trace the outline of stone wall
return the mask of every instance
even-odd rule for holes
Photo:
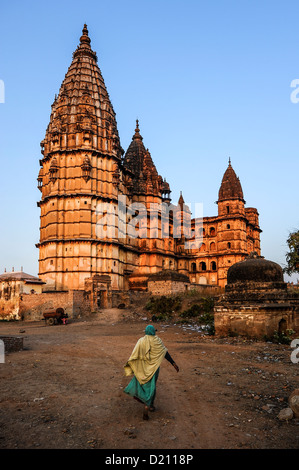
[[[13,297],[12,299],[6,300],[2,298],[0,300],[0,319],[11,320],[19,320],[19,297]]]
[[[159,281],[148,281],[148,291],[153,295],[161,296],[164,295],[169,295],[174,294],[174,295],[185,292],[188,288],[188,284],[182,283],[184,282],[169,280],[161,280]]]
[[[4,343],[4,351],[5,353],[10,352],[15,352],[19,351],[23,349],[23,337],[17,336],[4,336],[0,335],[0,341],[1,339]]]
[[[238,335],[263,339],[267,337],[271,338],[275,332],[282,332],[288,330],[293,330],[299,333],[299,313],[289,305],[278,304],[276,305],[270,305],[258,306],[216,306],[214,310],[214,322],[217,335],[222,336],[237,334]]]
[[[38,321],[44,318],[43,313],[48,310],[55,310],[58,308],[63,308],[70,318],[76,318],[90,313],[90,303],[84,296],[84,291],[70,291],[68,292],[46,292],[42,294],[35,295],[33,294],[23,295],[19,307],[19,314],[20,318],[26,321]]]

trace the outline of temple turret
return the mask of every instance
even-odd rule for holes
[[[125,170],[129,171],[132,175],[132,193],[138,195],[152,195],[161,197],[163,179],[158,173],[150,153],[148,149],[146,149],[143,143],[143,138],[140,133],[139,122],[137,119],[135,133],[125,155],[123,165]]]
[[[260,254],[258,214],[254,214],[255,226],[253,227],[247,216],[243,192],[239,177],[238,178],[231,164],[231,159],[223,176],[218,196],[218,242],[217,246],[219,254],[223,254],[223,257],[219,257],[218,262],[218,282],[223,285],[225,281],[227,273],[228,265],[244,259],[247,254],[254,249]]]
[[[218,196],[218,203],[226,200],[238,199],[244,202],[243,192],[240,180],[237,176],[231,164],[231,161],[229,157],[229,162],[228,167],[223,176]]]

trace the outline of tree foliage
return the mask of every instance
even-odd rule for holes
[[[289,234],[287,241],[287,243],[289,250],[286,255],[287,266],[284,268],[284,272],[290,275],[294,273],[299,273],[299,230]]]

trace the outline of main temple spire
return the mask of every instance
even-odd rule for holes
[[[97,217],[91,214],[104,201],[114,206],[117,196],[117,187],[114,183],[113,176],[117,169],[123,153],[120,143],[115,113],[100,69],[97,63],[96,53],[91,49],[87,26],[84,25],[80,41],[51,109],[50,121],[41,145],[43,157],[40,161],[41,167],[38,178],[38,186],[41,191],[41,199],[38,203],[41,209],[40,227],[39,258],[39,275],[46,280],[51,289],[81,289],[84,285],[84,279],[92,274],[104,272],[108,263],[104,256],[98,261],[99,253],[106,252],[104,248],[100,251],[102,240],[97,234]],[[61,260],[62,253],[73,254],[72,258]],[[97,245],[99,250],[91,249]],[[78,207],[85,207],[83,211]]]

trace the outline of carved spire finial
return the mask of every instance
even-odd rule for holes
[[[136,120],[136,124],[135,133],[133,137],[133,139],[141,139],[142,141],[142,138],[140,134],[139,124],[139,120],[137,118]]]
[[[82,31],[82,35],[80,39],[80,43],[83,44],[83,43],[86,44],[90,44],[90,39],[88,35],[88,31],[87,26],[85,23]]]

